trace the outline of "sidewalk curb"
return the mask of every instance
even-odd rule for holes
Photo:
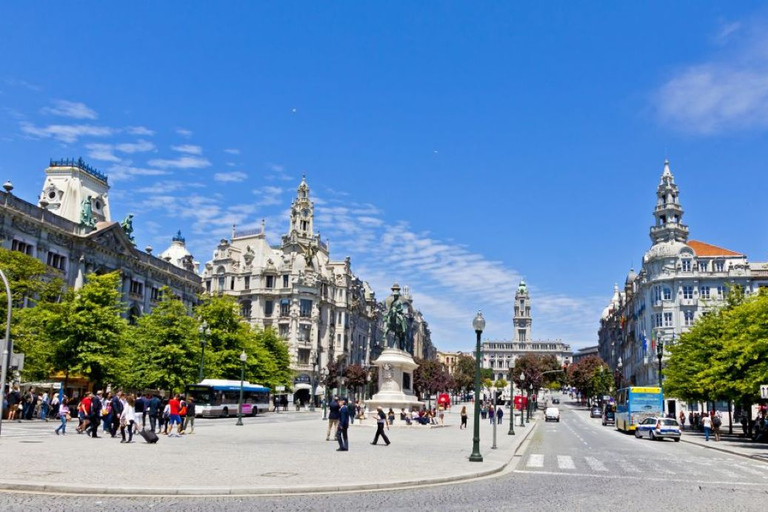
[[[681,441],[689,444],[698,446],[704,449],[709,449],[738,456],[760,462],[768,463],[768,460],[761,459],[754,456],[731,450],[725,448],[721,448],[716,446],[705,445],[692,441],[687,440],[681,436]]]
[[[232,496],[250,496],[320,494],[357,491],[392,490],[460,482],[491,476],[503,472],[514,460],[519,449],[538,425],[538,419],[532,427],[528,429],[510,455],[509,459],[496,467],[481,471],[475,471],[453,476],[433,478],[418,478],[411,480],[381,483],[368,483],[345,485],[290,487],[219,487],[197,488],[188,487],[156,488],[84,485],[74,484],[44,484],[21,482],[9,482],[0,480],[0,492],[5,491],[67,494],[100,496],[104,495],[121,496],[176,496],[199,497]]]

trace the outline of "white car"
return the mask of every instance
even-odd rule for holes
[[[559,422],[560,420],[560,413],[558,407],[547,407],[545,411],[545,423],[551,420]]]

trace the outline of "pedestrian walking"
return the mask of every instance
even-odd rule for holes
[[[186,401],[186,414],[183,429],[186,434],[189,428],[188,434],[194,434],[194,425],[196,410],[194,397],[190,396]]]
[[[77,409],[79,422],[78,426],[76,430],[78,434],[81,434],[87,430],[90,423],[90,413],[91,399],[88,393],[79,403]]]
[[[333,435],[335,439],[337,433],[340,415],[340,405],[337,396],[334,396],[329,406],[328,423],[326,441],[331,441],[331,432],[333,429]]]
[[[44,392],[41,398],[40,407],[40,419],[44,421],[48,422],[48,414],[50,409],[50,405],[48,393]]]
[[[503,406],[498,406],[496,410],[496,412],[497,424],[502,424],[503,412]]]
[[[156,427],[158,416],[161,411],[161,403],[160,399],[156,395],[152,395],[149,401],[148,406],[148,414],[150,421],[150,429],[152,432],[156,432]]]
[[[122,427],[122,420],[124,409],[125,409],[124,404],[123,393],[119,391],[110,398],[110,417],[111,421],[110,428],[110,437],[115,438],[119,427]]]
[[[722,419],[720,411],[715,411],[711,419],[712,423],[715,440],[718,443],[721,439],[721,435],[720,428],[722,424]]]
[[[493,406],[494,405],[490,405],[488,409],[488,416],[490,420],[490,424],[494,424],[495,422],[495,410]]]
[[[380,435],[388,447],[390,442],[385,432],[384,431],[384,427],[386,423],[386,416],[381,406],[377,406],[377,429],[372,445],[376,445]],[[389,429],[389,425],[386,425],[388,431]]]
[[[12,391],[8,395],[8,401],[9,409],[8,420],[11,421],[17,418],[19,405],[21,404],[22,398],[18,386],[14,385]]]
[[[346,400],[342,399],[340,401],[339,420],[336,437],[339,444],[337,451],[348,451],[348,429],[350,421],[350,416],[348,408],[346,404]]]
[[[389,408],[389,410],[387,414],[388,418],[389,425],[393,425],[395,418],[395,414],[392,408]]]
[[[128,396],[123,407],[119,417],[121,438],[121,443],[133,443],[133,438],[135,419],[135,401],[132,396]],[[128,430],[128,439],[126,442],[126,427]]]
[[[168,403],[168,423],[170,426],[168,433],[168,437],[180,437],[181,422],[180,413],[180,395],[176,393]],[[174,425],[177,425],[177,433],[173,434]]]
[[[703,413],[700,418],[700,422],[703,427],[706,441],[709,441],[710,432],[712,427],[712,421],[708,413]]]
[[[685,430],[685,425],[686,417],[683,411],[681,411],[679,417],[681,428],[681,430]]]
[[[488,410],[486,406],[486,404],[482,404],[481,411],[481,417],[482,419],[486,419]]]
[[[466,406],[462,406],[461,412],[460,414],[461,418],[461,422],[460,429],[466,429],[467,427],[467,423],[468,417],[467,413]]]
[[[91,394],[90,418],[89,416],[90,422],[89,426],[91,430],[90,434],[91,438],[99,438],[98,434],[98,430],[101,423],[101,419],[103,406],[100,398],[101,390],[96,394]]]
[[[66,424],[70,417],[70,412],[67,403],[67,399],[66,395],[64,395],[59,406],[59,418],[61,422],[60,426],[57,428],[55,430],[56,435],[66,435]]]
[[[143,430],[145,426],[145,399],[140,393],[134,402],[135,418],[135,423],[134,427],[135,431],[138,431],[138,425],[140,425]]]

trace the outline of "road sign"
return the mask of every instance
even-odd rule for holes
[[[275,391],[285,391],[285,386],[276,386],[275,389]]]
[[[761,398],[764,399],[768,399],[768,385],[762,385],[760,386]]]

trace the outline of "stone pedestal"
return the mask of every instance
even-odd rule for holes
[[[423,405],[413,393],[413,372],[418,366],[408,352],[393,348],[386,348],[373,364],[378,367],[378,378],[379,392],[366,402],[369,413],[374,411],[380,406],[386,413],[390,407],[397,415],[402,408],[409,412],[413,406],[420,409]]]

